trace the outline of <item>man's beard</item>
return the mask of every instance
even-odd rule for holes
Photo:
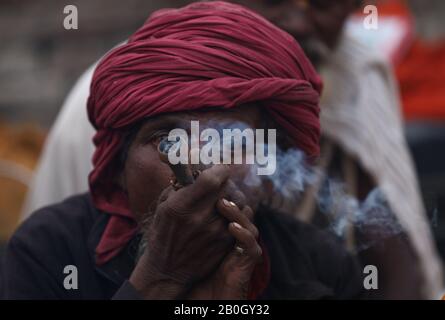
[[[139,260],[144,253],[147,247],[148,242],[146,237],[142,234],[137,250],[135,258],[135,264],[137,264]]]
[[[137,263],[146,250],[148,243],[147,235],[147,231],[152,223],[154,216],[154,210],[152,209],[147,212],[143,218],[141,223],[140,230],[139,238],[140,238],[137,248],[135,258],[135,262],[137,265]]]

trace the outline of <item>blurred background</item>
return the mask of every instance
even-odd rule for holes
[[[139,0],[97,0],[93,1],[79,0],[67,2],[53,0],[22,1],[2,0],[0,4],[0,208],[0,243],[4,244],[17,226],[23,201],[46,136],[68,92],[82,72],[111,48],[124,40],[142,24],[150,12],[161,7],[169,6],[169,1]],[[358,14],[347,27],[356,29],[363,39],[384,52],[395,70],[402,100],[402,110],[406,125],[406,134],[417,168],[424,201],[441,255],[445,258],[445,0],[382,0],[373,2],[379,10],[379,31],[366,31],[362,26],[362,17]],[[64,30],[63,25],[63,8],[69,4],[75,5],[79,12],[79,30]]]

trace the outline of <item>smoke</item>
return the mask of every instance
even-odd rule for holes
[[[348,193],[345,183],[337,178],[330,177],[323,172],[307,163],[303,152],[295,148],[284,151],[277,148],[276,160],[277,166],[276,172],[269,176],[255,176],[256,171],[252,169],[242,183],[250,187],[259,186],[263,183],[269,183],[273,188],[273,195],[266,200],[264,205],[298,216],[297,208],[305,191],[320,183],[319,191],[315,195],[316,207],[328,222],[326,228],[345,241],[349,229],[352,225],[356,233],[365,235],[360,243],[356,243],[355,250],[360,251],[365,249],[384,239],[402,233],[402,228],[395,218],[381,189],[375,187],[362,202]]]
[[[348,192],[345,182],[337,178],[327,176],[327,173],[307,163],[305,153],[296,148],[282,149],[277,146],[272,147],[266,142],[259,146],[255,140],[256,147],[255,152],[264,147],[264,153],[269,155],[275,154],[276,171],[271,175],[258,175],[258,168],[262,165],[257,163],[250,166],[248,174],[243,177],[241,181],[236,181],[245,187],[259,190],[268,185],[272,187],[272,192],[262,193],[258,193],[258,197],[266,197],[261,201],[264,206],[285,212],[301,218],[297,209],[301,203],[303,196],[308,189],[318,189],[315,193],[315,200],[316,208],[323,216],[326,223],[324,227],[345,241],[351,228],[358,234],[363,235],[355,244],[355,251],[361,251],[386,238],[397,235],[403,232],[402,228],[395,218],[381,189],[377,187],[369,192],[364,200],[360,201]],[[239,128],[244,129],[248,128],[247,124],[238,121],[223,123],[214,121],[209,124],[221,132],[223,128]],[[234,143],[231,139],[227,140],[222,139],[221,143],[226,144]]]

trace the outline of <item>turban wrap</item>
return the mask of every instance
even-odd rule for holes
[[[87,107],[90,120],[97,131],[94,141],[96,148],[93,158],[94,167],[89,177],[90,189],[95,206],[111,215],[96,251],[97,264],[104,263],[117,254],[135,234],[137,227],[128,205],[128,199],[115,183],[118,155],[124,139],[126,128],[145,118],[163,113],[199,109],[210,107],[232,108],[252,102],[265,109],[288,134],[299,148],[311,158],[319,154],[319,96],[322,82],[295,39],[260,16],[241,6],[224,2],[198,2],[179,9],[164,9],[153,13],[141,28],[132,35],[127,42],[108,53],[97,66],[93,78]]]

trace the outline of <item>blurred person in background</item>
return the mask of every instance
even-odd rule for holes
[[[381,257],[378,267],[387,282],[382,289],[384,297],[393,298],[435,297],[440,289],[441,273],[420,197],[413,165],[409,155],[404,137],[397,90],[391,70],[385,60],[349,33],[345,26],[348,17],[361,6],[361,1],[351,0],[332,1],[328,0],[294,1],[267,0],[247,0],[238,2],[257,11],[296,38],[322,75],[325,85],[321,103],[322,107],[321,120],[323,135],[320,169],[345,180],[350,193],[362,200],[376,187],[380,188],[388,200],[391,209],[406,231],[408,240],[399,237],[384,240],[386,246],[374,247],[361,254],[364,261],[376,256]],[[79,80],[68,97],[49,137],[31,190],[24,211],[25,217],[39,207],[62,200],[67,196],[88,190],[87,177],[91,169],[91,157],[94,149],[91,141],[94,131],[88,122],[85,109],[93,68],[89,68]],[[308,192],[299,209],[301,220],[313,221],[317,215],[314,203],[315,194],[319,192],[323,185],[322,181]],[[351,232],[352,245],[355,232]]]
[[[394,20],[403,21],[406,36],[399,40],[399,53],[393,61],[401,93],[403,114],[406,121],[406,134],[416,165],[420,180],[423,197],[427,211],[431,217],[433,229],[438,247],[443,259],[445,258],[445,230],[444,226],[445,202],[445,70],[445,34],[444,30],[445,5],[444,1],[396,0],[386,0],[380,7],[380,14]]]

